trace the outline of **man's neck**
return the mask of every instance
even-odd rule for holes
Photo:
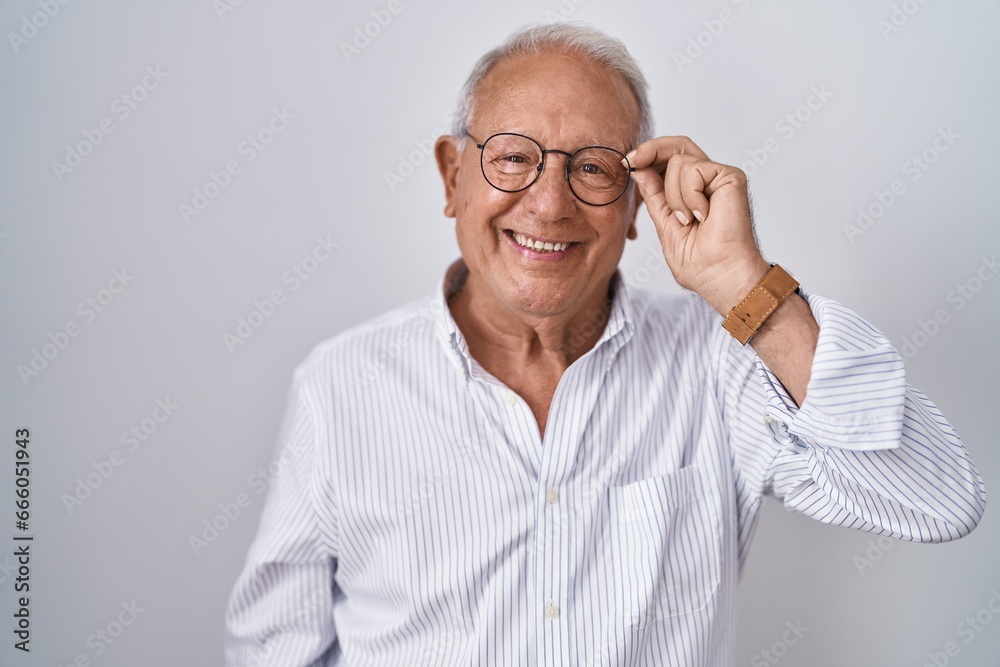
[[[465,282],[452,285],[449,297],[449,305],[453,318],[466,339],[473,357],[488,369],[497,365],[508,368],[531,367],[563,371],[577,359],[593,347],[600,338],[608,321],[612,302],[611,281],[606,281],[604,285],[573,311],[541,316],[514,310],[497,300],[477,281],[475,275],[454,276]]]

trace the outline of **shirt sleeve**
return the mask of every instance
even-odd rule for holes
[[[257,535],[249,551],[246,563],[231,594],[226,615],[225,657],[227,666],[278,667],[322,666],[338,647],[333,618],[333,601],[337,592],[334,580],[336,560],[331,538],[329,520],[320,521],[315,485],[317,432],[316,406],[298,372],[291,388],[275,456],[268,470],[270,486]],[[329,499],[325,499],[323,506],[324,519],[331,509]]]
[[[858,315],[834,301],[815,295],[806,296],[820,329],[805,400],[798,408],[778,379],[750,349],[730,346],[725,403],[730,431],[744,497],[767,493],[781,500],[785,507],[824,522],[920,542],[943,542],[969,534],[979,522],[985,506],[985,486],[962,441],[935,405],[919,390],[907,384],[903,359],[883,334]]]

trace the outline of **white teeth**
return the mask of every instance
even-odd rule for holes
[[[538,252],[560,252],[568,248],[569,243],[557,243],[545,242],[538,240],[532,239],[523,234],[514,232],[513,235],[514,240],[520,245]]]

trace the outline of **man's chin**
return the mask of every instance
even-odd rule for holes
[[[571,286],[557,283],[551,279],[533,278],[527,277],[516,281],[512,289],[506,290],[503,300],[511,310],[528,317],[539,318],[573,315],[575,310],[583,307],[586,300],[582,294],[583,286]]]

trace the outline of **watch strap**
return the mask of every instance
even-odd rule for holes
[[[743,300],[731,310],[722,324],[723,328],[742,344],[746,344],[781,303],[799,288],[799,283],[779,265],[773,263],[771,268]]]

